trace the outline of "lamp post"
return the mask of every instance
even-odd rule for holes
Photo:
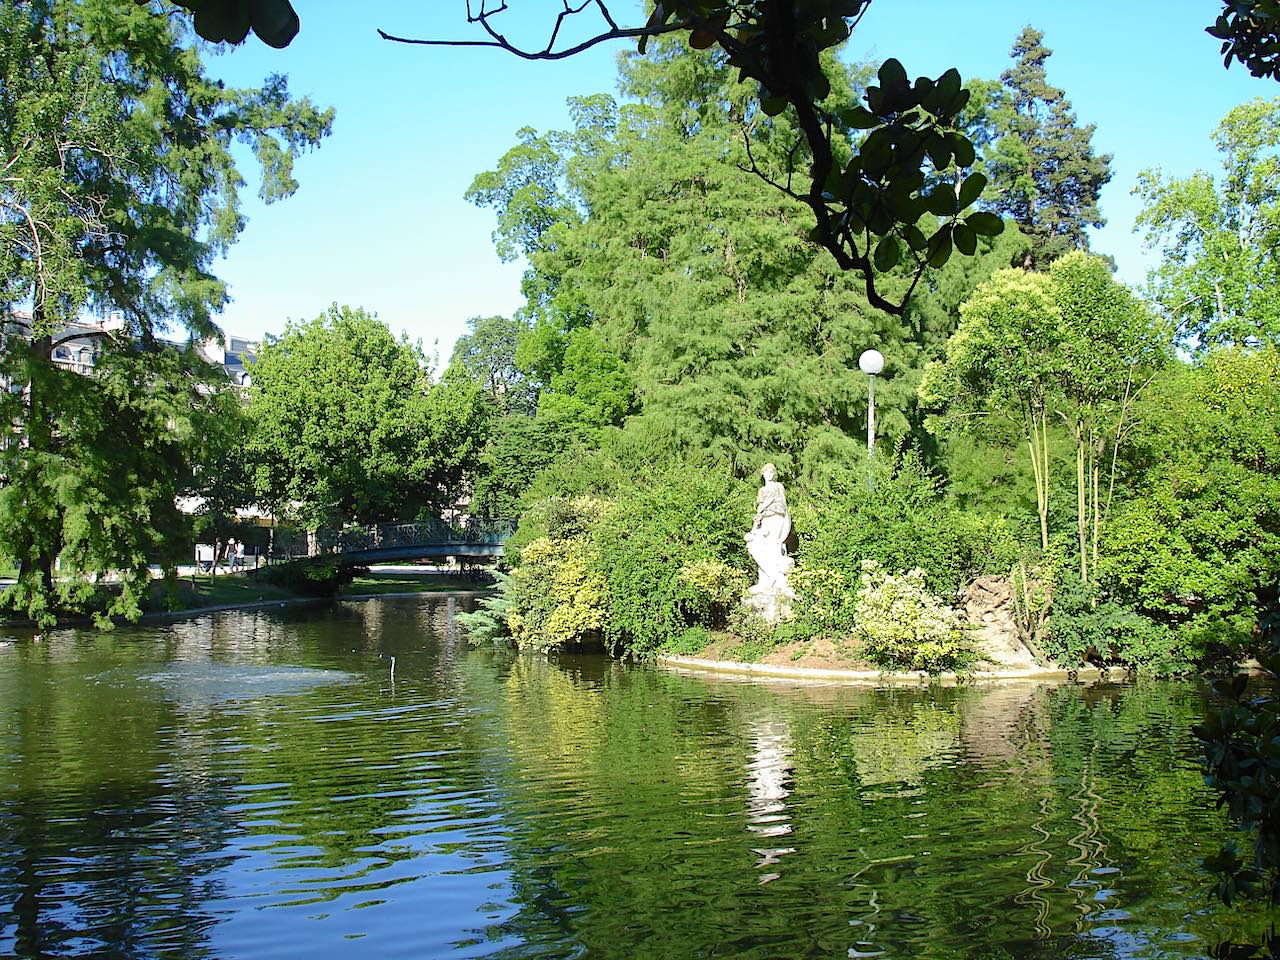
[[[874,453],[875,385],[876,376],[882,372],[884,365],[884,357],[880,352],[874,349],[868,349],[861,354],[858,362],[860,370],[868,375],[867,451],[867,484],[869,489],[873,486],[872,459]]]

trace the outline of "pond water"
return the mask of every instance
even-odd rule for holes
[[[203,957],[978,957],[1199,957],[1244,922],[1211,903],[1196,859],[1216,848],[1226,829],[1198,775],[1190,729],[1204,707],[1194,684],[879,689],[740,683],[585,657],[554,661],[468,648],[450,619],[465,598],[384,599],[293,611],[235,613],[105,634],[74,630],[0,646],[0,956]]]

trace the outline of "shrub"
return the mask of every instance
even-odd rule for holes
[[[1196,365],[1177,364],[1154,382],[1140,402],[1122,484],[1132,495],[1119,501],[1106,526],[1097,577],[1111,598],[1173,628],[1186,660],[1222,652],[1237,657],[1249,649],[1252,623],[1280,580],[1280,354],[1273,345],[1254,348],[1214,348]]]
[[[926,590],[924,572],[916,568],[900,575],[889,574],[873,560],[863,561],[861,579],[855,606],[857,633],[865,654],[872,662],[885,669],[900,670],[919,669],[935,675],[943,671],[967,672],[979,661],[976,645],[958,613]]]
[[[640,485],[621,491],[593,533],[594,563],[607,584],[608,607],[604,633],[610,649],[634,653],[651,652],[695,622],[711,627],[740,581],[730,571],[746,567],[743,538],[751,517],[746,485],[725,474],[682,465],[645,479]]]
[[[517,646],[526,649],[548,650],[590,645],[597,643],[604,628],[608,604],[607,584],[594,568],[592,551],[584,537],[556,540],[543,536],[526,544],[520,554],[520,562],[511,575],[507,626]]]
[[[893,573],[920,568],[933,590],[952,597],[976,574],[1006,572],[1018,554],[1016,541],[1003,520],[958,509],[939,494],[937,479],[925,468],[918,455],[910,452],[900,457],[892,470],[883,471],[871,489],[858,484],[830,502],[815,504],[804,512],[814,526],[805,533],[799,553],[803,562],[813,568],[840,574],[850,585],[859,582],[862,561],[871,559]]]
[[[1057,574],[1045,646],[1045,653],[1066,666],[1078,666],[1091,656],[1104,663],[1120,663],[1162,676],[1188,674],[1206,652],[1205,639],[1185,629],[1176,629],[1145,616],[1104,595],[1096,585],[1084,585],[1073,569],[1062,569]]]
[[[685,563],[680,569],[676,578],[686,594],[680,603],[681,608],[687,618],[697,624],[720,626],[726,622],[730,613],[739,603],[749,583],[747,575],[740,569],[717,559],[702,558]]]
[[[789,581],[796,595],[792,603],[792,620],[778,626],[789,641],[824,636],[836,638],[849,635],[853,631],[855,623],[854,614],[856,591],[843,573],[829,569],[813,568],[802,559],[790,576]]]
[[[674,638],[668,641],[663,648],[664,652],[675,655],[692,655],[702,652],[711,642],[712,638],[710,633],[704,626],[691,626]]]
[[[304,596],[315,597],[333,597],[360,573],[368,572],[366,568],[339,556],[318,556],[291,561],[266,567],[254,575],[271,584]]]
[[[455,614],[455,620],[461,626],[468,641],[473,644],[489,643],[499,643],[510,638],[508,619],[513,603],[511,575],[495,571],[496,591],[479,599],[476,611]]]
[[[728,623],[728,630],[744,644],[760,646],[772,644],[775,630],[774,626],[757,611],[740,603],[731,613]]]
[[[592,496],[582,495],[571,498],[555,496],[545,498],[532,503],[521,519],[517,530],[505,547],[514,565],[519,565],[522,548],[531,541],[539,539],[564,540],[589,536],[604,514],[608,506],[608,501]]]

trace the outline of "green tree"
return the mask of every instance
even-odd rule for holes
[[[1030,454],[1042,549],[1049,547],[1050,427],[1053,395],[1061,373],[1061,329],[1059,309],[1048,276],[1007,269],[996,273],[962,306],[960,326],[947,344],[945,359],[929,364],[919,389],[922,403],[943,413],[933,421],[933,429],[950,428],[963,434],[981,430],[989,417],[1003,417],[1018,431]]]
[[[1204,352],[1217,345],[1280,344],[1280,267],[1275,252],[1280,243],[1280,98],[1254,100],[1231,110],[1215,131],[1214,137],[1224,169],[1219,180],[1203,170],[1183,179],[1165,179],[1158,168],[1142,172],[1135,191],[1145,203],[1135,225],[1144,232],[1147,246],[1160,252],[1163,260],[1150,277],[1153,292],[1163,311],[1178,324],[1182,345],[1193,351]]]
[[[244,227],[237,199],[243,183],[230,149],[235,141],[248,142],[263,170],[259,195],[273,201],[294,192],[293,158],[328,134],[333,113],[290,98],[283,77],[270,77],[261,89],[232,89],[206,76],[198,55],[185,41],[180,24],[135,4],[106,0],[16,0],[0,8],[0,258],[0,310],[30,307],[29,327],[17,332],[24,345],[9,352],[6,376],[22,402],[10,405],[8,423],[25,441],[5,446],[0,473],[25,504],[0,516],[0,536],[20,546],[21,586],[6,602],[45,620],[66,591],[54,584],[54,563],[79,537],[75,519],[114,503],[122,512],[99,517],[94,549],[64,559],[63,567],[87,578],[117,570],[137,571],[138,548],[131,531],[167,527],[160,498],[143,497],[159,515],[115,498],[89,499],[97,485],[70,481],[87,451],[73,448],[75,402],[89,410],[142,402],[147,390],[176,399],[195,389],[191,376],[211,377],[209,369],[170,361],[156,334],[176,327],[199,339],[215,332],[211,317],[225,301],[225,287],[211,272],[211,264]],[[99,376],[69,382],[51,361],[65,331],[86,309],[119,310],[124,329],[96,331]],[[163,476],[126,470],[127,450],[99,445],[104,484],[114,468],[143,491],[170,483]],[[163,457],[140,459],[133,467],[175,472],[171,450]],[[159,433],[145,449],[170,443],[169,417],[149,421]],[[156,383],[150,387],[137,365],[151,365]],[[140,392],[126,403],[123,383]],[[122,612],[134,613],[134,605],[122,599]]]
[[[594,329],[585,328],[572,331],[566,338],[562,365],[540,397],[538,415],[570,433],[594,430],[620,423],[632,406],[634,389],[628,372],[621,358],[607,347],[601,335]]]
[[[536,392],[516,362],[516,352],[521,336],[529,329],[518,317],[489,316],[468,319],[469,332],[457,339],[450,363],[460,366],[467,376],[482,387],[502,412],[531,414],[536,404]]]
[[[1132,427],[1132,409],[1154,374],[1168,358],[1168,337],[1155,323],[1143,304],[1125,287],[1112,278],[1108,264],[1103,259],[1076,251],[1053,263],[1049,276],[1059,316],[1061,360],[1058,383],[1060,413],[1076,446],[1076,510],[1080,580],[1087,585],[1098,562],[1100,535],[1114,498],[1117,458]]]
[[[1167,339],[1140,302],[1112,276],[1105,260],[1076,251],[1056,261],[1046,274],[997,273],[962,307],[962,324],[947,345],[946,360],[930,367],[920,388],[923,402],[944,410],[937,422],[982,436],[987,418],[999,414],[1014,424],[1027,442],[1036,493],[1042,549],[1049,548],[1050,526],[1051,423],[1064,422],[1075,445],[1076,518],[1080,580],[1087,584],[1097,562],[1101,532],[1114,496],[1117,456],[1132,426],[1132,409],[1146,383],[1167,357]]]
[[[238,510],[254,505],[255,495],[251,473],[245,454],[249,431],[249,422],[244,409],[243,397],[237,388],[227,386],[210,398],[211,414],[201,432],[193,437],[193,447],[190,453],[190,471],[181,493],[190,500],[192,511],[196,519],[195,534],[202,542],[215,541],[225,543],[239,527]]]
[[[519,143],[473,185],[472,198],[497,206],[499,241],[523,252],[531,263],[524,282],[531,325],[517,348],[517,363],[548,390],[543,412],[554,412],[579,374],[565,372],[568,345],[595,341],[620,357],[634,385],[636,408],[625,429],[651,434],[684,451],[712,452],[746,474],[770,458],[799,473],[858,456],[866,401],[865,378],[855,370],[860,350],[876,344],[891,358],[878,392],[882,428],[893,438],[913,429],[915,387],[923,357],[945,340],[955,322],[953,312],[974,285],[1012,255],[1005,238],[975,240],[982,254],[928,269],[918,285],[908,325],[870,306],[859,284],[808,241],[809,215],[804,208],[742,168],[750,163],[739,125],[753,110],[751,85],[735,81],[723,61],[665,41],[643,56],[627,56],[622,68],[623,107],[600,95],[571,101],[575,130],[535,137],[522,133]],[[760,163],[782,163],[794,132],[785,116],[756,122],[750,154]],[[502,205],[534,177],[560,217],[525,223],[521,204]],[[853,104],[871,72],[832,64],[831,104]],[[881,289],[896,296],[905,294],[913,279],[906,269],[881,276]]]
[[[116,350],[100,353],[90,376],[49,365],[25,337],[10,336],[0,357],[0,377],[36,388],[44,398],[49,434],[55,441],[38,454],[13,437],[0,454],[9,473],[0,489],[0,553],[20,559],[21,566],[17,584],[2,595],[5,606],[48,627],[60,612],[91,613],[104,628],[114,615],[136,620],[151,577],[149,563],[158,562],[171,573],[178,562],[187,558],[188,521],[176,508],[176,498],[196,484],[191,468],[206,440],[220,430],[225,400],[216,379],[222,373],[191,352],[160,344],[148,352]],[[22,423],[28,399],[21,392],[0,391],[0,419]],[[57,557],[57,576],[46,576],[31,558]],[[97,582],[110,572],[114,588],[104,591]]]
[[[1006,131],[994,143],[987,164],[994,190],[990,208],[1016,223],[1032,242],[1021,263],[1025,268],[1042,267],[1073,249],[1088,250],[1087,227],[1101,227],[1105,222],[1097,206],[1101,189],[1110,179],[1110,155],[1095,156],[1091,144],[1094,125],[1080,127],[1062,90],[1048,83],[1045,65],[1053,51],[1043,45],[1043,33],[1029,26],[1023,30],[1010,50],[1016,63],[1001,75],[1002,87],[990,118]]]
[[[282,337],[268,340],[253,367],[249,409],[252,432],[246,450],[258,495],[278,512],[295,515],[310,525],[354,521],[364,523],[410,518],[422,509],[436,510],[454,503],[463,492],[462,480],[480,454],[487,422],[486,405],[476,384],[456,376],[434,385],[421,349],[403,340],[397,341],[384,323],[362,310],[335,306],[307,323],[290,323]]]
[[[1271,347],[1255,351],[1224,347],[1211,352],[1197,365],[1176,364],[1158,378],[1135,411],[1132,449],[1122,462],[1124,494],[1107,526],[1098,572],[1102,585],[1111,593],[1148,616],[1173,625],[1189,635],[1201,650],[1216,646],[1236,647],[1250,640],[1259,605],[1273,598],[1280,581],[1280,380],[1280,352]]]
[[[471,512],[477,515],[495,517],[517,517],[522,511],[522,500],[536,476],[558,459],[571,441],[554,422],[521,414],[511,414],[495,419],[491,428],[490,441],[481,455],[471,501]]]

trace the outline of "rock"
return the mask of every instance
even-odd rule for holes
[[[974,632],[984,656],[999,670],[1024,670],[1049,665],[1040,663],[1020,638],[1014,609],[1011,585],[1005,577],[990,575],[977,578],[961,592],[958,606],[968,623],[975,628]]]

